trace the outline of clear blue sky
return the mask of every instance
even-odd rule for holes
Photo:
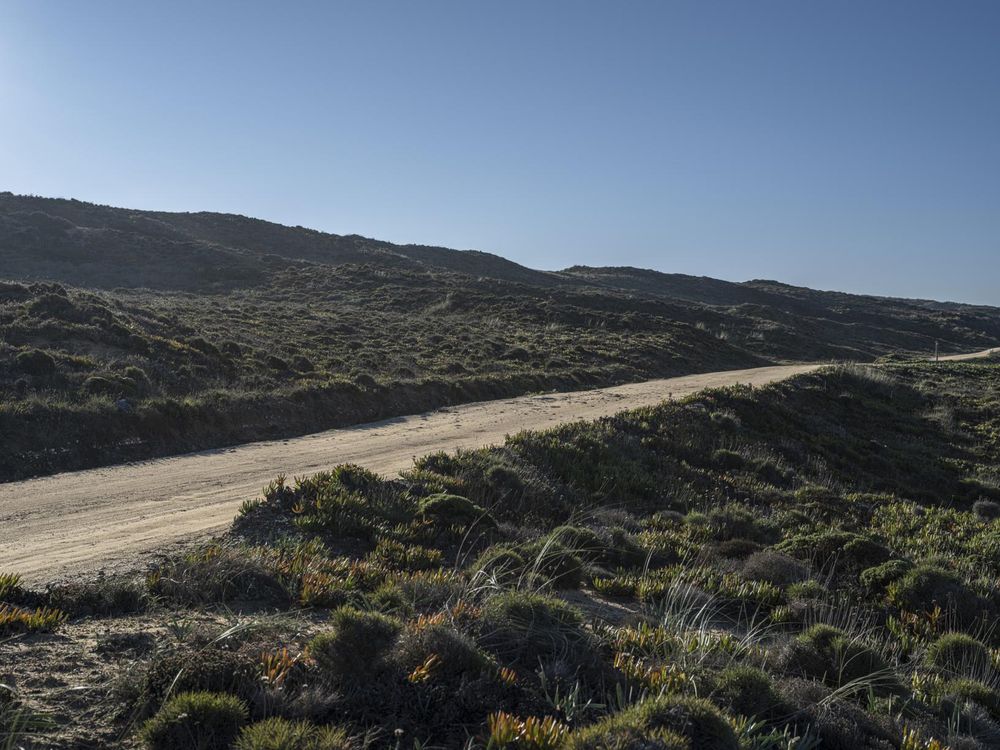
[[[0,11],[0,189],[142,208],[229,211],[337,232],[495,252],[535,268],[558,268],[573,264],[625,264],[732,279],[771,278],[817,287],[1000,304],[1000,1],[983,1],[732,2],[434,1],[279,2],[58,2],[6,0]]]

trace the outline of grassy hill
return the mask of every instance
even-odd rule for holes
[[[398,478],[383,479],[350,465],[290,484],[279,478],[247,504],[226,538],[176,554],[142,575],[26,591],[13,576],[0,577],[0,596],[9,613],[0,622],[0,650],[18,680],[0,714],[37,722],[58,715],[57,728],[35,732],[41,742],[173,749],[215,733],[215,747],[258,748],[361,747],[571,750],[614,748],[721,750],[994,748],[1000,740],[1000,555],[1000,367],[995,363],[835,366],[762,389],[723,389],[593,422],[514,436],[498,448],[424,456]],[[68,690],[85,672],[93,690]]]
[[[868,359],[899,352],[961,351],[985,348],[1000,340],[1000,309],[819,292],[768,282],[735,283],[624,268],[535,271],[487,253],[388,243],[356,236],[339,236],[232,215],[143,211],[0,193],[0,280],[0,354],[0,428],[8,448],[0,458],[0,479],[306,432],[469,400],[499,397],[552,388],[568,389],[793,360]]]

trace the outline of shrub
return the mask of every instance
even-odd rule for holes
[[[722,713],[707,700],[687,696],[669,695],[640,703],[590,726],[572,733],[567,744],[567,750],[644,750],[648,748],[658,750],[739,750],[740,744],[731,726]]]
[[[394,662],[407,674],[411,674],[420,667],[428,665],[428,673],[434,677],[453,678],[464,676],[473,677],[477,676],[490,665],[490,661],[469,638],[448,625],[431,623],[431,624],[409,626],[399,637],[392,656]]]
[[[529,569],[557,589],[574,589],[579,587],[583,579],[584,570],[582,561],[573,551],[554,539],[550,537],[537,540],[522,547],[521,551]]]
[[[987,710],[994,719],[1000,718],[1000,692],[978,681],[965,678],[961,678],[948,681],[941,686],[941,695],[954,701],[975,703]]]
[[[1000,503],[985,499],[980,499],[973,503],[972,510],[979,518],[985,521],[992,521],[1000,518]]]
[[[937,604],[944,610],[952,613],[959,624],[967,625],[982,619],[988,610],[987,604],[955,574],[932,564],[922,564],[911,569],[900,578],[889,584],[887,594],[890,603],[902,609],[914,612],[929,611]]]
[[[306,721],[292,721],[282,718],[270,718],[246,727],[242,731],[234,746],[234,750],[353,750],[355,745],[343,729],[335,727],[320,727]]]
[[[436,493],[420,500],[418,511],[421,516],[442,525],[466,525],[479,522],[493,525],[494,521],[485,509],[463,496],[445,493]]]
[[[607,544],[596,532],[589,528],[564,525],[554,529],[549,536],[575,553],[582,559],[592,563],[600,561],[605,557],[607,550]]]
[[[103,579],[92,583],[71,583],[51,588],[48,592],[49,604],[75,616],[96,615],[115,615],[135,613],[144,610],[147,604],[146,591],[133,581]]]
[[[747,558],[754,553],[762,549],[762,544],[748,539],[737,538],[722,541],[715,545],[714,550],[715,554],[721,557],[729,559],[743,559]]]
[[[394,570],[409,571],[421,571],[441,567],[443,556],[439,550],[416,545],[409,545],[393,540],[384,538],[379,540],[369,558],[373,562],[383,564]]]
[[[717,449],[712,454],[712,464],[718,468],[724,470],[737,470],[743,467],[745,463],[744,457],[740,454],[734,451],[726,449]]]
[[[990,655],[987,646],[980,641],[965,633],[957,632],[950,632],[942,635],[928,647],[925,656],[925,661],[928,666],[953,672],[967,672],[971,670],[982,670],[990,666]]]
[[[878,652],[838,628],[823,623],[812,626],[796,638],[787,656],[787,666],[791,670],[810,677],[820,679],[836,687],[857,681],[867,681],[876,693],[895,692],[898,688],[898,681],[890,666]]]
[[[769,718],[786,713],[781,699],[775,691],[770,676],[755,667],[738,665],[726,668],[718,676],[713,696],[716,702],[736,714],[748,717]]]
[[[873,592],[884,591],[890,583],[904,576],[913,566],[908,560],[890,560],[879,565],[865,569],[860,573],[859,580],[863,586]]]
[[[289,602],[289,593],[279,578],[259,562],[239,550],[213,546],[186,555],[179,559],[165,564],[149,577],[148,583],[151,593],[181,604],[219,603],[237,600],[261,602],[277,606],[286,606]]]
[[[43,351],[35,349],[31,349],[17,354],[15,358],[15,366],[17,370],[26,374],[40,376],[44,376],[52,374],[56,371],[56,363],[53,357],[47,353]]]
[[[141,738],[151,750],[227,750],[233,743],[247,719],[247,709],[238,698],[226,694],[203,692],[193,692],[178,695],[166,702],[156,715],[145,723],[140,732]]]
[[[248,698],[255,688],[257,666],[236,652],[215,648],[204,648],[195,653],[185,652],[171,652],[160,655],[149,664],[144,681],[144,696],[148,705],[157,705],[171,695],[187,692],[231,693]]]
[[[330,621],[331,629],[320,633],[310,641],[308,651],[326,677],[334,681],[363,680],[372,676],[384,662],[385,657],[391,649],[402,627],[400,622],[394,618],[375,612],[365,612],[349,607],[341,607],[331,613]]]
[[[889,550],[884,546],[858,533],[827,529],[818,532],[793,536],[779,544],[776,549],[803,560],[809,560],[821,568],[835,565],[852,569],[868,568],[885,562],[890,556]]]
[[[119,381],[101,376],[90,376],[84,381],[83,386],[84,391],[92,395],[99,395],[114,396],[123,393],[123,386]]]
[[[764,581],[779,586],[783,586],[807,579],[810,573],[802,564],[790,557],[771,550],[762,550],[752,554],[744,563],[742,567],[742,576],[753,580]]]
[[[527,566],[527,562],[519,552],[507,545],[495,545],[490,547],[481,554],[471,567],[473,575],[494,579],[501,585],[507,585],[520,577]]]
[[[592,657],[589,640],[578,613],[564,602],[537,594],[509,590],[494,596],[484,605],[481,618],[482,633],[481,640],[483,646],[506,660],[518,661],[535,670],[541,661],[565,657],[572,661],[585,661]]]

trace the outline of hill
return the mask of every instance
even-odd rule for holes
[[[1000,309],[823,292],[767,282],[736,283],[628,268],[532,270],[488,253],[382,242],[353,235],[339,236],[232,215],[143,211],[0,193],[0,280],[0,364],[0,429],[9,448],[0,459],[0,479],[295,434],[469,400],[513,395],[536,390],[576,388],[785,361],[870,360],[889,354],[942,352],[979,350],[1000,342]]]

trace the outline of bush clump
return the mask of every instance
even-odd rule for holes
[[[399,637],[392,656],[393,661],[408,675],[422,666],[430,664],[429,670],[437,677],[447,678],[476,677],[490,665],[490,660],[478,649],[473,641],[450,626],[443,624],[427,624],[408,627]]]
[[[149,750],[227,750],[236,739],[247,719],[247,709],[239,699],[231,695],[207,692],[191,692],[180,694],[166,702],[156,715],[145,723],[139,733]]]
[[[942,635],[928,647],[925,656],[925,662],[931,667],[952,672],[967,672],[971,670],[981,670],[987,668],[990,664],[990,655],[987,646],[975,638],[965,633],[959,632],[949,632]]]
[[[836,627],[824,624],[815,624],[795,639],[787,656],[787,665],[790,670],[814,678],[820,679],[836,688],[852,682],[867,680],[875,693],[895,692],[899,687],[897,678],[886,660],[874,649]]]
[[[817,532],[793,536],[778,545],[777,549],[799,559],[810,560],[820,568],[843,567],[853,570],[868,568],[882,563],[889,559],[890,555],[888,548],[860,534],[832,529],[827,529]]]
[[[53,374],[56,370],[56,363],[53,357],[46,352],[36,349],[31,349],[17,354],[15,358],[15,368],[19,371],[28,375],[43,376]]]
[[[528,570],[557,589],[578,589],[584,577],[584,565],[580,558],[570,549],[552,537],[534,541],[522,547],[521,552],[527,563]]]
[[[308,651],[325,677],[331,680],[344,682],[363,679],[366,675],[370,676],[382,666],[402,627],[398,619],[376,612],[365,612],[346,606],[333,611],[330,618],[331,628],[315,636],[309,643]]]
[[[860,583],[867,589],[873,592],[883,592],[893,582],[903,577],[909,570],[913,568],[913,564],[906,560],[898,559],[888,561],[878,565],[864,569],[859,576]]]
[[[594,655],[586,632],[583,628],[580,616],[573,608],[561,601],[538,594],[515,591],[507,591],[494,596],[483,607],[481,619],[481,644],[504,660],[517,661],[535,670],[541,662],[561,657],[576,662],[589,661]]]
[[[986,603],[955,574],[947,570],[932,564],[922,564],[913,568],[887,586],[887,595],[891,604],[907,611],[917,612],[932,609],[935,604],[939,605],[944,611],[952,613],[959,624],[968,625],[982,619],[988,610]]]
[[[199,651],[196,657],[184,652],[173,652],[160,655],[151,662],[146,673],[144,683],[144,694],[148,705],[157,705],[170,694],[190,692],[230,693],[247,697],[253,692],[256,680],[255,665],[236,652],[215,648],[206,648]]]
[[[234,746],[234,750],[354,750],[355,746],[348,734],[340,727],[318,726],[307,721],[293,721],[278,717],[265,720],[246,727],[242,731]]]
[[[418,511],[419,515],[442,525],[466,525],[478,522],[493,525],[493,520],[486,510],[465,497],[453,494],[443,493],[436,493],[424,498],[419,502]]]
[[[764,671],[752,666],[735,665],[725,669],[718,675],[713,697],[716,702],[733,713],[744,716],[766,719],[786,713],[782,700],[775,690],[770,676]]]
[[[770,550],[762,550],[752,554],[747,558],[742,567],[742,575],[752,580],[764,581],[779,586],[786,586],[809,578],[809,572],[807,568],[796,560],[786,555]]]
[[[740,744],[730,724],[719,710],[707,700],[688,696],[669,695],[640,703],[588,727],[572,732],[566,746],[567,750],[643,750],[647,748],[658,750],[739,750]]]

